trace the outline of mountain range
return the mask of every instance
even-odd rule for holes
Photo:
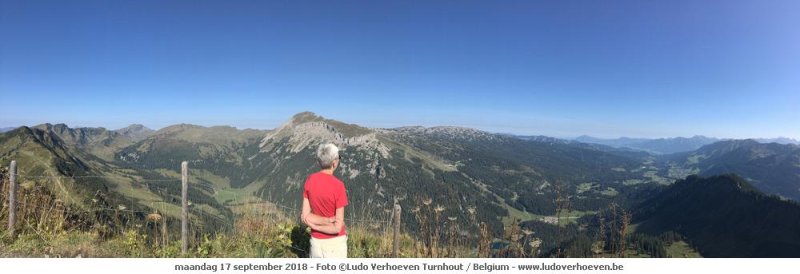
[[[319,143],[332,142],[341,147],[342,164],[335,174],[346,182],[350,206],[347,213],[356,218],[385,214],[396,202],[403,207],[404,224],[409,231],[418,231],[420,224],[415,212],[428,206],[441,208],[441,214],[455,220],[469,237],[476,237],[479,222],[486,222],[495,237],[502,237],[504,228],[513,219],[534,221],[558,215],[556,200],[567,200],[575,214],[590,215],[615,203],[632,208],[651,199],[665,187],[694,174],[709,176],[725,173],[738,173],[758,191],[785,199],[800,200],[800,151],[796,145],[737,140],[723,140],[703,145],[694,150],[665,155],[626,147],[557,139],[543,136],[523,138],[460,127],[426,127],[370,128],[325,118],[307,111],[293,116],[278,128],[271,130],[241,130],[226,126],[206,127],[184,124],[170,126],[154,131],[138,124],[117,130],[98,128],[70,128],[62,124],[21,127],[0,134],[0,164],[6,167],[11,160],[17,160],[22,184],[42,184],[55,196],[76,208],[88,208],[101,204],[149,211],[155,209],[177,218],[180,208],[179,163],[189,161],[190,171],[192,216],[212,227],[223,226],[233,217],[232,206],[255,201],[265,201],[291,208],[299,208],[302,186],[306,175],[316,171],[314,152]]]
[[[713,143],[733,139],[724,139],[702,136],[665,138],[652,139],[640,138],[633,138],[623,137],[615,139],[603,139],[584,135],[573,139],[578,142],[598,144],[619,148],[628,148],[647,152],[655,154],[668,154],[692,151]],[[780,137],[778,138],[759,138],[751,140],[761,143],[767,143],[790,144],[800,145],[800,141],[790,138]]]
[[[784,145],[776,143],[761,143],[749,139],[747,140],[737,140],[723,141],[704,146],[694,151],[662,156],[661,162],[666,165],[663,171],[680,173],[689,170],[691,174],[697,174],[703,176],[710,176],[719,174],[734,173],[741,176],[762,192],[800,201],[800,146],[794,145]],[[672,176],[687,175],[677,173]]]
[[[793,201],[785,201],[765,195],[751,186],[747,181],[736,175],[726,174],[704,178],[697,176],[690,176],[683,180],[678,181],[662,192],[638,206],[635,212],[634,220],[638,223],[637,232],[647,232],[657,235],[666,231],[676,231],[689,238],[700,253],[710,257],[800,257],[800,212],[800,204]]]

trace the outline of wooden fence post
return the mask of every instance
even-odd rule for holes
[[[490,242],[490,238],[488,225],[484,222],[480,222],[479,226],[480,232],[479,244],[478,253],[478,257],[487,258],[489,257]]]
[[[161,227],[161,231],[162,241],[161,240],[162,246],[162,250],[166,249],[167,247],[168,238],[167,231],[167,214],[162,212],[163,216]]]
[[[181,226],[182,254],[186,256],[188,249],[188,162],[184,161],[181,163],[182,185],[182,211],[181,216],[182,222]]]
[[[393,250],[392,255],[393,259],[398,257],[398,252],[400,243],[399,242],[399,238],[401,223],[401,207],[398,203],[394,205],[393,216],[393,222],[394,226],[393,233]]]
[[[8,201],[9,205],[8,226],[9,235],[13,238],[15,235],[16,211],[16,192],[17,186],[16,181],[17,165],[15,160],[12,160],[10,164],[9,171],[9,190]]]

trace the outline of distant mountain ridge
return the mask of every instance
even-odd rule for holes
[[[656,154],[669,154],[694,150],[711,143],[719,141],[719,139],[702,136],[694,136],[690,138],[681,137],[671,138],[650,139],[636,138],[629,138],[625,137],[614,139],[603,139],[585,136],[576,137],[575,141],[586,143],[602,144],[614,147],[623,147],[640,150]]]
[[[767,194],[776,195],[800,201],[800,146],[794,145],[786,145],[775,143],[760,143],[751,139],[746,140],[731,140],[718,142],[704,146],[694,151],[663,156],[664,161],[672,168],[679,167],[685,170],[693,170],[693,174],[708,176],[729,173],[735,173],[745,178],[754,186]]]
[[[752,139],[760,143],[772,143],[785,144],[789,144],[800,145],[800,141],[799,141],[795,139],[783,137],[779,137],[775,138],[758,138]]]
[[[620,148],[622,147],[644,151],[656,154],[670,154],[690,151],[698,149],[703,146],[717,142],[732,139],[722,139],[697,135],[689,138],[684,137],[664,138],[654,139],[621,137],[616,139],[602,139],[584,135],[573,139],[576,141],[586,143],[600,144]],[[800,145],[800,141],[789,138],[780,137],[778,138],[765,138],[751,139],[761,143],[767,143],[790,144]]]
[[[663,187],[692,174],[713,175],[724,173],[739,173],[758,190],[790,199],[799,199],[796,195],[800,151],[796,145],[760,144],[754,141],[719,141],[688,152],[663,155],[654,155],[640,150],[540,136],[522,137],[451,126],[429,127],[370,128],[326,118],[310,112],[301,112],[273,130],[242,130],[228,126],[207,127],[188,124],[176,124],[154,131],[138,124],[116,130],[101,128],[70,128],[63,124],[45,124],[34,127],[22,127],[0,134],[0,165],[7,166],[10,160],[17,160],[22,175],[63,176],[57,180],[20,177],[50,189],[53,195],[79,208],[92,207],[95,199],[110,205],[148,211],[164,210],[174,218],[179,210],[180,193],[178,168],[183,160],[190,164],[190,199],[195,207],[193,215],[207,225],[218,226],[233,218],[233,207],[252,201],[265,201],[298,209],[305,176],[318,170],[314,158],[316,147],[323,142],[333,142],[341,148],[342,163],[336,173],[347,185],[352,214],[357,218],[390,210],[396,201],[404,208],[404,226],[416,232],[421,224],[413,214],[428,206],[469,231],[478,231],[476,222],[485,222],[494,236],[501,237],[505,226],[515,218],[530,222],[556,219],[556,200],[568,198],[571,210],[590,215],[612,204],[632,205],[651,196]]]
[[[85,174],[98,176],[97,184],[105,186],[101,192],[124,194],[141,208],[161,199],[174,202],[179,189],[170,183],[140,181],[144,179],[174,180],[181,161],[188,161],[197,187],[191,190],[192,202],[204,207],[206,212],[223,218],[230,214],[227,205],[236,201],[260,198],[287,206],[297,206],[304,177],[316,170],[314,155],[317,144],[332,141],[341,147],[343,160],[337,175],[347,182],[355,212],[390,209],[395,200],[408,209],[419,206],[420,199],[429,198],[447,208],[442,212],[465,222],[470,218],[460,208],[477,208],[476,215],[497,233],[502,232],[502,222],[512,211],[554,215],[554,184],[559,184],[571,193],[575,191],[572,185],[594,180],[602,189],[622,180],[643,176],[641,171],[615,172],[615,168],[631,170],[640,165],[638,159],[612,153],[582,144],[572,144],[548,139],[524,140],[469,128],[455,127],[411,127],[388,129],[373,129],[325,118],[310,112],[296,114],[275,130],[241,130],[226,126],[207,127],[184,124],[172,125],[153,132],[137,124],[116,131],[103,128],[70,128],[63,124],[46,124],[31,128],[25,127],[0,135],[0,159],[5,166],[13,158],[31,174]],[[590,210],[596,205],[611,202],[599,190],[580,194],[588,200],[575,208]],[[81,190],[85,181],[66,179],[74,190]],[[60,162],[75,162],[74,167],[66,171]],[[618,186],[618,191],[625,192],[639,187]],[[42,143],[40,135],[51,136],[50,141]],[[38,153],[28,154],[24,152],[35,148]],[[418,224],[408,221],[411,228]]]
[[[552,137],[541,135],[522,135],[506,134],[502,134],[502,135],[514,137],[525,140],[534,141],[547,142],[551,142],[570,143],[574,141],[566,139]]]
[[[133,124],[126,127],[114,131],[133,140],[138,141],[143,139],[155,132],[155,131],[140,124]]]

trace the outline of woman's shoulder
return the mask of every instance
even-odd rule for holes
[[[343,187],[344,187],[344,182],[338,177],[334,175],[329,174],[325,174],[326,176],[330,176],[328,178],[337,185]]]
[[[338,185],[340,185],[344,186],[344,182],[338,177],[334,175],[327,175],[331,177],[329,178]]]
[[[334,179],[336,183],[342,186],[343,188],[344,186],[344,182],[340,179],[337,177],[333,176]]]
[[[322,172],[316,172],[311,174],[307,176],[307,181],[330,181],[334,182],[338,184],[344,184],[343,181],[334,175],[329,174]]]

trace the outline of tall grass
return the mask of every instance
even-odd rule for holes
[[[257,200],[245,201],[229,207],[235,214],[228,227],[218,229],[204,230],[202,214],[192,214],[190,221],[190,248],[186,255],[181,254],[179,226],[180,220],[158,211],[143,212],[129,209],[121,205],[107,205],[95,200],[90,201],[95,210],[80,208],[60,200],[40,183],[24,184],[18,191],[16,237],[11,237],[6,228],[8,216],[7,187],[7,175],[0,182],[0,257],[242,257],[308,257],[310,230],[299,222],[299,209],[291,210]],[[410,212],[420,226],[414,235],[402,230],[399,238],[399,257],[458,257],[523,256],[519,241],[531,232],[520,231],[516,224],[509,228],[505,242],[510,243],[506,249],[491,251],[490,242],[499,240],[491,236],[486,225],[475,218],[475,208],[467,208],[468,226],[456,216],[445,216],[445,206],[423,198]],[[393,246],[393,228],[391,224],[391,209],[374,212],[353,212],[346,219],[348,234],[348,252],[350,257],[391,257]]]
[[[309,229],[298,221],[299,214],[282,210],[278,207],[263,202],[251,203],[246,202],[232,207],[235,213],[230,228],[204,232],[198,215],[191,218],[190,248],[187,255],[181,255],[178,225],[180,221],[157,211],[146,213],[133,211],[121,206],[99,210],[84,210],[68,205],[60,200],[41,184],[26,184],[18,189],[16,237],[11,237],[6,228],[8,217],[8,186],[7,175],[0,182],[0,204],[0,257],[206,257],[308,257]],[[350,257],[387,257],[392,255],[392,239],[391,226],[387,225],[388,215],[360,213],[360,219],[348,221],[348,247]],[[417,255],[413,250],[414,239],[406,233],[400,236],[400,257],[413,257]]]

